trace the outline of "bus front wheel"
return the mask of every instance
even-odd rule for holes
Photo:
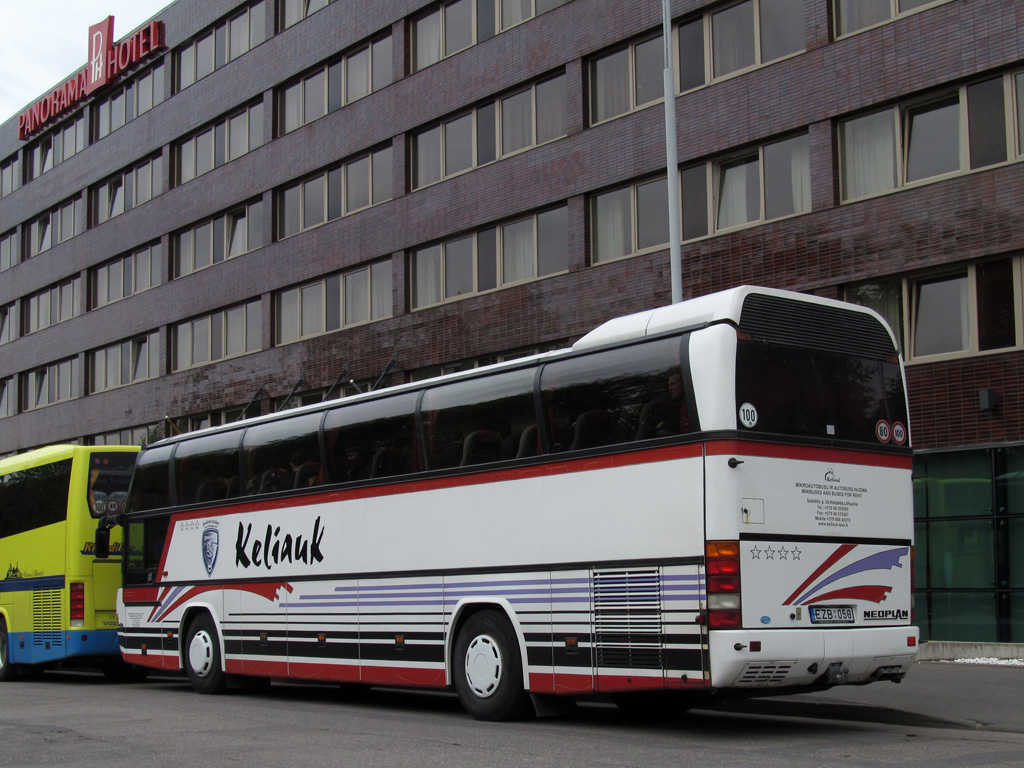
[[[497,611],[485,610],[472,615],[459,632],[454,650],[454,671],[455,685],[460,701],[467,712],[477,719],[491,721],[510,720],[524,717],[531,703],[523,685],[523,668],[515,633],[505,616]]]
[[[226,678],[222,668],[219,641],[215,624],[210,614],[204,613],[197,617],[190,623],[186,638],[184,658],[187,675],[194,690],[203,694],[217,694],[226,690]]]

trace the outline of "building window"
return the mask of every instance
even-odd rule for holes
[[[416,189],[566,135],[565,75],[560,75],[508,94],[420,131],[412,138],[413,156],[413,188]]]
[[[288,28],[301,21],[313,13],[326,7],[332,0],[281,0],[279,25],[281,30]]]
[[[914,361],[1019,348],[1022,343],[1022,299],[1021,256],[973,263],[945,273],[872,281],[846,287],[845,298],[849,301],[874,308],[888,321],[899,341],[905,334],[909,341],[907,359]],[[909,303],[909,312],[904,312],[904,301]]]
[[[837,36],[846,35],[887,21],[915,10],[925,5],[934,4],[936,0],[834,0]]]
[[[681,173],[682,221],[682,238],[688,240],[726,230],[810,211],[810,182],[809,139],[807,134],[801,134],[738,154],[684,169]]]
[[[90,309],[96,309],[145,290],[160,284],[162,271],[161,247],[158,241],[110,261],[90,271]]]
[[[11,376],[12,377],[0,378],[0,418],[14,415],[17,411],[17,395],[15,385],[15,378]]]
[[[85,231],[86,227],[86,204],[84,196],[80,194],[30,221],[24,227],[25,237],[23,243],[26,258],[31,258]]]
[[[0,272],[6,271],[16,265],[19,261],[19,251],[17,245],[17,231],[13,230],[0,236]]]
[[[480,43],[503,31],[564,4],[567,0],[457,0],[435,6],[431,11],[413,20],[411,37],[413,45],[412,70],[416,72],[475,44]]]
[[[95,435],[88,439],[87,443],[93,445],[130,445],[145,446],[159,439],[159,423],[154,423],[146,425],[128,428],[112,432]]]
[[[174,264],[173,277],[180,278],[184,276],[262,247],[262,201],[256,200],[171,235]]]
[[[310,72],[283,87],[278,96],[279,111],[278,130],[280,134],[285,134],[336,110],[392,83],[392,42],[390,34],[369,42],[361,44],[343,56]]]
[[[281,292],[275,296],[275,344],[283,344],[334,331],[341,328],[390,317],[392,313],[392,268],[390,260],[383,260],[363,268],[332,276]]]
[[[895,336],[898,350],[902,353],[904,348],[903,341],[904,318],[903,309],[903,280],[896,278],[868,282],[846,287],[844,297],[846,301],[873,309],[884,318]]]
[[[128,83],[118,86],[116,90],[94,103],[95,136],[97,140],[101,139],[164,101],[164,73],[162,61],[147,69],[134,76]]]
[[[22,300],[23,317],[22,332],[26,335],[78,316],[82,313],[82,288],[83,282],[81,276],[77,276],[30,296]]]
[[[664,63],[662,37],[658,35],[626,46],[593,60],[590,65],[590,96],[591,122],[595,124],[629,112],[663,98],[664,93],[663,78]]]
[[[17,338],[18,334],[18,327],[16,309],[15,303],[13,303],[0,307],[0,344],[5,344]]]
[[[216,426],[220,426],[232,423],[239,420],[242,416],[244,410],[243,406],[238,406],[169,419],[166,419],[170,426],[169,433],[180,434]],[[258,416],[260,412],[258,401],[244,414],[249,417]]]
[[[562,206],[553,209],[447,240],[415,251],[412,260],[412,308],[420,308],[568,270],[568,223],[567,208]]]
[[[193,134],[176,144],[176,183],[180,185],[262,146],[263,140],[263,101],[258,101],[225,117]]]
[[[21,384],[22,410],[26,411],[63,401],[80,397],[79,371],[80,367],[79,358],[76,356],[20,374]]]
[[[171,329],[172,371],[178,371],[261,350],[261,301],[257,300],[174,325]]]
[[[276,196],[277,214],[277,238],[282,239],[381,202],[391,199],[392,179],[392,147],[388,146],[330,168],[279,190]]]
[[[148,334],[100,349],[95,350],[87,355],[90,374],[90,392],[96,393],[159,376],[159,333],[154,331]]]
[[[886,193],[906,185],[1003,163],[1020,154],[1021,146],[1013,147],[1007,136],[1020,135],[1020,116],[1011,107],[1014,88],[1020,95],[1022,87],[1021,72],[1014,75],[1003,75],[960,87],[953,93],[847,119],[840,124],[840,147],[843,200],[851,200]]]
[[[600,263],[658,246],[664,246],[669,241],[668,202],[666,178],[650,179],[596,195],[593,199],[591,212],[593,224],[593,259],[595,263]]]
[[[180,91],[264,42],[266,35],[266,14],[264,1],[260,0],[219,21],[179,48],[175,56],[175,88]]]
[[[560,340],[535,346],[519,348],[493,354],[461,360],[456,362],[429,366],[417,369],[410,373],[410,381],[414,382],[468,370],[501,362],[519,359],[547,352],[566,349],[571,344],[566,340]]]
[[[80,110],[74,118],[51,130],[30,144],[25,150],[27,180],[31,181],[83,150],[88,144],[87,118],[85,110]],[[6,176],[2,186],[7,187]],[[12,172],[11,184],[15,183]]]
[[[149,201],[153,197],[159,194],[162,188],[162,158],[158,155],[123,171],[94,186],[91,190],[93,226],[98,225]]]
[[[7,196],[20,187],[20,177],[18,159],[17,153],[0,164],[0,198]]]

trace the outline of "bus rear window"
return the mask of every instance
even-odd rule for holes
[[[907,424],[907,411],[899,364],[894,361],[824,351],[740,338],[737,349],[736,392],[740,429],[758,432],[864,442],[879,444],[876,428],[882,420],[888,425]]]
[[[133,452],[97,452],[90,455],[90,464],[88,498],[89,507],[94,517],[105,515],[115,515],[124,512],[137,455]]]

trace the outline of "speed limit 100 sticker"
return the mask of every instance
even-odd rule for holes
[[[740,406],[738,415],[742,425],[748,428],[752,428],[757,425],[758,418],[758,414],[756,409],[751,403],[745,403]]]
[[[884,420],[879,420],[876,425],[876,436],[879,441],[883,443],[888,443],[891,437],[891,429],[889,423]]]
[[[905,426],[899,422],[894,422],[892,426],[891,437],[893,443],[900,446],[904,445],[907,439],[907,431]]]

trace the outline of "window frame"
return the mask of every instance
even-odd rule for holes
[[[262,351],[262,300],[257,298],[176,323],[170,326],[169,342],[171,363],[169,373],[175,373],[208,365]],[[241,328],[243,333],[242,351],[233,353],[228,352],[230,340],[228,324],[229,313],[242,310]],[[205,338],[207,357],[197,361],[195,355],[196,348],[195,341],[197,328],[205,327]],[[187,350],[189,359],[187,364],[181,364],[181,352],[186,351],[181,334],[184,329],[188,331]],[[255,330],[258,338],[250,340],[250,330]],[[249,328],[254,324],[259,324],[258,330]],[[251,312],[257,313],[254,317],[250,317]],[[215,355],[219,344],[219,354]],[[219,332],[219,339],[214,337]]]
[[[274,241],[281,241],[391,200],[393,191],[390,187],[378,197],[376,182],[378,173],[374,166],[386,161],[385,170],[393,171],[392,144],[365,151],[319,171],[281,186],[274,191]],[[368,158],[369,162],[367,196],[370,203],[354,208],[349,208],[349,174],[352,167]],[[309,184],[322,180],[322,218],[307,225],[307,188]],[[297,196],[297,207],[294,213],[296,224],[293,232],[289,222],[292,217],[290,211],[290,201],[293,194]],[[337,194],[336,206],[331,206]],[[386,180],[391,182],[391,173]],[[336,209],[338,215],[332,215]]]
[[[160,357],[159,331],[151,331],[114,344],[92,350],[86,355],[89,394],[95,394],[112,390],[150,379],[157,378],[161,375],[159,367]],[[112,355],[116,355],[118,362],[118,382],[112,384],[108,379],[111,369],[106,360]],[[147,368],[146,375],[136,376],[140,353],[140,348],[144,343],[145,348]],[[127,357],[128,371],[123,367]],[[103,375],[102,384],[99,379],[101,371]]]
[[[938,90],[878,109],[861,112],[837,119],[835,139],[839,152],[839,182],[840,204],[856,202],[965,175],[984,171],[1024,160],[1024,130],[1020,123],[1018,88],[1024,92],[1024,71],[1015,69],[972,80],[952,88]],[[851,196],[846,189],[851,175],[847,169],[849,139],[845,135],[846,127],[856,121],[882,115],[891,114],[894,143],[892,148],[895,166],[895,182],[893,186]],[[912,148],[912,116],[931,106],[955,100],[957,105],[957,169],[945,171],[913,179],[909,178],[909,154]],[[1006,159],[972,167],[970,89],[997,79],[1002,80],[1003,137]]]
[[[540,241],[539,217],[559,211],[568,211],[567,204],[549,207],[514,217],[411,249],[409,261],[410,311],[417,311],[543,279],[567,272],[568,268],[539,275]],[[533,275],[505,282],[505,261],[503,232],[505,228],[519,224],[525,221],[532,221],[532,261]],[[449,296],[446,291],[448,272],[447,247],[467,240],[471,240],[471,255],[472,261],[471,288],[467,291]],[[436,301],[420,304],[417,286],[418,257],[424,255],[438,247],[440,261],[438,272],[440,298]],[[494,233],[495,287],[480,289],[480,237],[485,233]],[[568,263],[568,224],[566,230],[566,260]]]
[[[910,366],[1002,354],[1024,350],[1024,253],[1013,252],[915,273],[879,277],[871,280],[856,282],[844,287],[844,295],[848,301],[855,301],[850,292],[862,285],[899,281],[899,305],[900,327],[891,326],[897,338],[906,365]],[[920,285],[952,279],[960,276],[966,277],[966,299],[964,305],[966,316],[966,344],[963,349],[924,354],[916,354],[918,314],[918,289]],[[979,289],[977,271],[980,265],[1010,260],[1012,271],[1014,345],[980,349]]]
[[[566,75],[563,71],[552,75],[548,75],[502,93],[491,99],[477,104],[469,109],[454,113],[409,133],[410,179],[410,188],[415,191],[562,139],[568,135],[567,119],[563,120],[564,133],[539,142],[540,133],[538,89],[559,79],[563,79],[563,96]],[[531,116],[530,125],[531,141],[527,144],[507,152],[504,149],[504,128],[505,102],[526,92],[530,93]],[[446,127],[466,117],[470,117],[471,150],[471,160],[469,165],[450,172],[446,171],[447,157]],[[418,139],[435,131],[438,131],[438,154],[436,158],[440,176],[435,179],[419,181],[419,173],[421,160]],[[494,159],[480,161],[480,112],[493,109],[493,144]],[[562,106],[564,119],[567,104],[563,102]]]

